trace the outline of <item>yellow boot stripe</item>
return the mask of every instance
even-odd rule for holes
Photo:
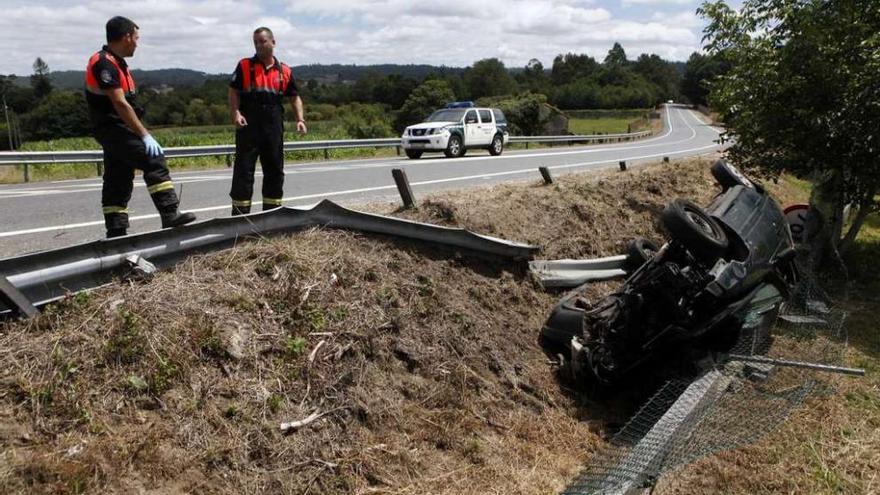
[[[263,200],[263,204],[273,206],[278,206],[282,205],[282,198],[268,198],[264,197]]]
[[[128,214],[128,209],[125,207],[111,206],[107,206],[102,208],[103,214],[107,214],[120,213]]]
[[[232,205],[236,207],[250,207],[253,201],[249,200],[232,200]]]
[[[154,194],[158,192],[169,190],[174,188],[173,182],[169,181],[165,181],[148,187],[149,194]]]

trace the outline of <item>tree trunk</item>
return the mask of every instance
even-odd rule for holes
[[[812,273],[816,273],[824,266],[837,266],[846,278],[846,269],[838,250],[838,244],[840,240],[843,226],[843,211],[842,176],[839,171],[827,171],[815,181],[810,198],[810,208],[807,213],[805,222],[804,243],[808,250],[808,268]]]
[[[838,246],[842,254],[846,254],[853,247],[856,238],[868,215],[874,211],[875,205],[874,197],[876,193],[876,188],[871,188],[861,199],[858,206],[858,211],[847,233]]]

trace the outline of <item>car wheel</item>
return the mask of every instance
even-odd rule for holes
[[[727,189],[739,185],[749,188],[755,188],[753,182],[746,177],[736,168],[723,159],[718,159],[711,167],[711,173],[716,180],[723,189]]]
[[[701,207],[690,201],[682,199],[677,199],[668,205],[664,210],[662,216],[663,225],[673,238],[682,244],[698,260],[708,263],[712,263],[718,259],[728,247],[728,241],[727,236],[718,222],[707,214]]]
[[[413,150],[407,149],[406,151],[405,149],[406,156],[411,159],[418,159],[422,156],[423,152],[424,151],[417,150]]]
[[[632,240],[628,245],[627,256],[624,265],[627,272],[632,273],[653,257],[659,249],[657,245],[651,241],[647,239],[639,237]]]
[[[495,135],[489,148],[490,155],[496,156],[501,155],[503,150],[503,138],[499,135]]]
[[[452,135],[449,139],[445,152],[444,152],[446,156],[452,158],[459,157],[463,155],[464,149],[462,143],[461,137],[457,135]]]

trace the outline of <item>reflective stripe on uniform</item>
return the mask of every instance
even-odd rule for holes
[[[103,214],[107,215],[108,214],[121,213],[128,214],[128,210],[126,207],[110,206],[106,206],[102,208]]]
[[[171,181],[165,181],[148,187],[148,191],[150,195],[160,192],[168,190],[175,188]]]
[[[282,205],[282,198],[270,198],[264,197],[263,200],[263,204],[265,205],[278,206]]]
[[[249,200],[232,200],[232,205],[236,207],[250,207],[253,201]]]

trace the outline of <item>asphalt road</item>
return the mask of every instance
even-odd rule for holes
[[[457,189],[514,180],[539,180],[538,166],[546,166],[555,174],[616,166],[621,159],[631,163],[705,154],[720,149],[717,130],[707,125],[693,112],[685,108],[670,106],[664,113],[665,129],[652,138],[624,143],[511,151],[495,157],[482,150],[470,150],[464,158],[448,159],[441,154],[426,154],[422,159],[392,158],[302,163],[286,166],[284,206],[308,206],[326,198],[349,206],[379,200],[399,200],[391,173],[392,167],[405,170],[417,198],[432,190]],[[0,185],[0,258],[61,247],[101,238],[104,234],[100,203],[101,178],[11,185]],[[171,173],[185,210],[196,212],[200,220],[229,215],[231,208],[228,193],[231,181],[231,169]],[[137,177],[130,207],[131,234],[160,228],[159,219],[142,182]],[[262,176],[258,170],[255,188],[255,211],[260,209],[259,202]]]

